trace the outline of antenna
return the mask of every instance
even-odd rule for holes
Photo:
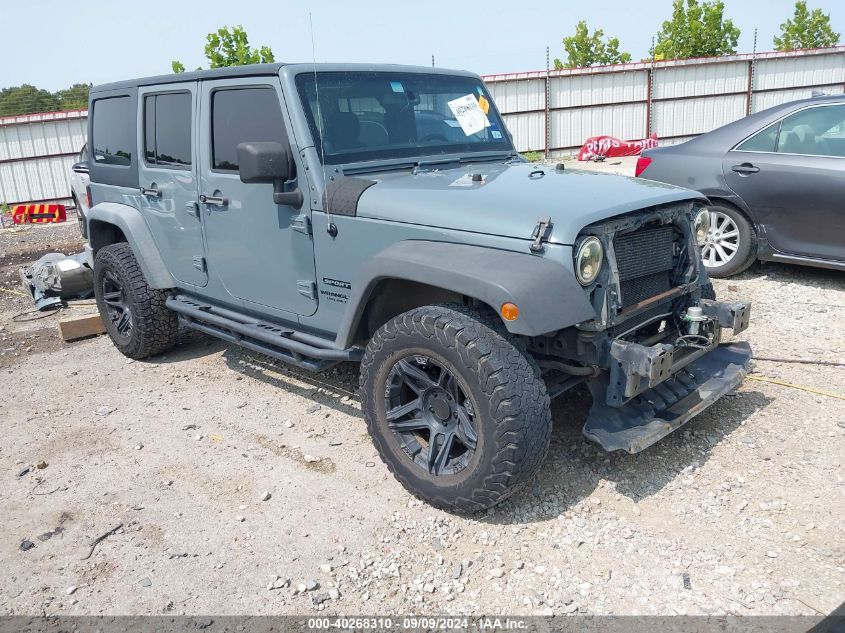
[[[317,104],[317,109],[318,129],[320,141],[320,158],[322,167],[323,179],[323,185],[326,192],[325,199],[325,211],[327,219],[327,232],[334,237],[337,233],[337,229],[333,222],[330,206],[330,198],[327,192],[327,182],[325,169],[324,134],[324,123],[321,110],[321,103],[319,95],[319,89],[316,65],[316,59],[314,33],[312,13],[309,11],[309,21],[312,49],[312,63],[315,85],[315,92]]]

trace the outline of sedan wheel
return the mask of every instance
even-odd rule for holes
[[[753,226],[739,210],[725,205],[714,204],[710,206],[711,227],[701,251],[702,261],[711,277],[728,277],[743,271],[756,260],[756,237]]]
[[[727,214],[717,211],[710,211],[711,227],[706,242],[702,248],[702,258],[708,269],[726,265],[735,257],[739,248],[739,231],[735,222]]]

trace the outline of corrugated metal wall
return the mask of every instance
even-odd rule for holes
[[[506,74],[484,77],[520,152],[539,151],[555,155],[569,153],[581,146],[587,137],[607,134],[624,139],[641,139],[655,132],[662,143],[678,143],[757,111],[791,100],[809,97],[815,89],[830,93],[845,93],[845,46],[828,49],[649,63],[639,63],[581,69]],[[0,202],[69,201],[70,168],[86,139],[87,111],[0,118]]]
[[[845,46],[826,49],[647,63],[638,63],[592,68],[487,76],[485,80],[515,140],[519,151],[547,151],[551,156],[570,153],[582,145],[588,137],[606,134],[627,140],[644,138],[653,133],[665,144],[681,142],[760,110],[792,100],[809,97],[815,89],[831,94],[845,92]]]
[[[71,198],[70,189],[70,169],[85,141],[87,134],[87,110],[51,113],[0,118],[0,201],[9,204],[43,201],[69,203]]]

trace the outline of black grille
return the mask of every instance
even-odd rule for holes
[[[614,248],[621,286],[623,309],[671,289],[671,272],[673,267],[674,249],[674,228],[670,225],[642,229],[631,233],[618,235],[614,239]]]

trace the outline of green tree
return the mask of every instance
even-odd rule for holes
[[[657,36],[657,42],[652,52],[655,59],[681,59],[695,57],[717,56],[735,53],[740,31],[731,20],[724,17],[724,3],[720,0],[710,1],[686,0],[686,7],[683,0],[673,0],[673,18],[663,22],[662,27]]]
[[[591,66],[595,64],[602,65],[628,62],[632,58],[628,52],[619,52],[619,41],[616,37],[604,39],[604,30],[598,29],[590,34],[586,22],[582,20],[577,25],[574,35],[565,37],[562,42],[567,55],[566,64],[557,58],[553,61],[555,69],[584,67]]]
[[[773,37],[776,50],[783,51],[800,49],[821,48],[831,47],[838,44],[840,37],[839,33],[834,32],[830,24],[830,15],[823,13],[821,9],[808,10],[806,0],[797,0],[793,17],[780,24],[781,35]]]
[[[90,84],[75,84],[69,88],[58,91],[55,95],[59,104],[59,109],[64,110],[70,110],[83,109],[88,107]]]
[[[10,116],[14,115],[55,111],[59,110],[59,101],[56,96],[46,90],[39,89],[29,84],[24,84],[18,87],[11,87],[0,90],[0,116]]]
[[[215,68],[275,62],[275,58],[271,49],[267,46],[256,48],[250,48],[247,34],[241,25],[230,29],[227,25],[216,31],[207,35],[204,53],[209,62],[210,68]],[[174,60],[171,65],[173,72],[180,73],[185,71],[185,66],[181,62]]]

